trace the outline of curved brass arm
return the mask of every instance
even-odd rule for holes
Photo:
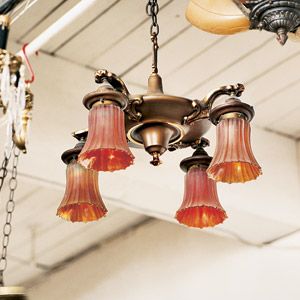
[[[106,79],[114,88],[120,92],[121,92],[127,96],[129,95],[129,92],[125,84],[122,79],[115,74],[105,69],[101,69],[95,72],[95,81],[96,83],[100,83],[104,80]]]
[[[207,110],[207,112],[208,114],[211,109],[213,104],[217,98],[223,95],[226,95],[240,97],[242,94],[245,88],[243,84],[237,83],[239,84],[234,85],[230,85],[221,87],[219,89],[215,90],[210,93],[203,99],[200,102],[203,109]]]

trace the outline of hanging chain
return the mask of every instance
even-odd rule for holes
[[[158,39],[157,39],[159,32],[159,27],[157,17],[157,15],[159,11],[159,6],[157,0],[149,0],[146,7],[146,12],[149,17],[150,15],[152,19],[152,23],[150,27],[150,31],[151,39],[153,46],[153,55],[152,72],[154,73],[158,73],[157,61],[158,51],[159,46],[158,45]]]
[[[9,196],[8,200],[6,204],[6,218],[5,223],[3,227],[2,253],[1,255],[0,262],[0,286],[4,286],[3,274],[7,267],[7,251],[9,243],[9,240],[12,229],[11,220],[12,222],[12,214],[14,210],[15,207],[14,194],[17,187],[17,168],[19,159],[20,151],[18,148],[14,147],[13,151],[13,160],[12,171],[11,176],[9,182]],[[6,173],[7,175],[7,171],[6,169]]]
[[[0,169],[0,191],[1,191],[6,177],[8,172],[7,168],[9,161],[9,157],[7,157],[6,154],[3,160],[2,165]]]

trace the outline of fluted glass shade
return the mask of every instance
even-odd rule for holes
[[[226,213],[220,204],[217,193],[216,184],[213,180],[208,178],[207,174],[205,169],[200,167],[192,167],[185,176],[185,187],[183,203],[180,208],[176,213],[176,218],[179,223],[192,227],[202,228],[207,227],[212,227],[223,222],[227,217]]]
[[[209,177],[217,181],[229,183],[241,183],[256,179],[262,173],[261,169],[254,156],[251,148],[250,139],[250,135],[251,131],[249,122],[241,118],[229,118],[221,121],[217,126],[217,141],[215,153],[212,161],[207,171]]]
[[[89,130],[87,140],[79,156],[78,160],[84,167],[99,171],[112,171],[125,169],[133,163],[134,157],[128,146],[125,133],[125,129],[124,112],[118,107],[114,105],[99,104],[93,107],[89,113]]]
[[[66,188],[64,197],[57,211],[57,215],[68,221],[75,222],[88,222],[97,220],[106,215],[107,211],[100,195],[98,184],[98,173],[93,170],[86,169],[79,164],[74,160],[67,166],[66,177]]]

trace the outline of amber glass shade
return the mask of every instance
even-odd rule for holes
[[[233,0],[190,0],[186,12],[186,17],[189,22],[196,27],[200,29],[211,33],[224,35],[228,35],[244,31],[249,30],[250,23],[249,20],[235,4]]]
[[[89,130],[87,140],[79,156],[78,160],[84,167],[99,171],[112,171],[125,169],[133,163],[134,157],[128,146],[125,134],[125,129],[124,112],[117,106],[110,104],[109,105],[101,104],[93,107],[89,113]]]
[[[79,164],[74,160],[67,166],[66,177],[66,190],[62,201],[57,211],[57,215],[68,221],[75,222],[88,222],[100,219],[102,217],[108,212],[100,196],[98,184],[98,173],[93,170],[86,169]]]
[[[222,120],[217,126],[217,143],[215,153],[212,161],[207,171],[209,177],[217,181],[229,183],[234,183],[245,182],[256,179],[261,173],[262,175],[261,169],[254,156],[251,148],[250,139],[250,135],[251,131],[249,122],[241,118],[231,118]]]
[[[183,203],[180,208],[176,213],[176,217],[177,221],[190,227],[204,228],[205,227],[212,227],[223,222],[227,217],[226,213],[220,204],[217,193],[216,184],[213,180],[208,178],[205,168],[197,167],[191,167],[185,177],[185,187]]]

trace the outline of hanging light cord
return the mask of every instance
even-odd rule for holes
[[[9,182],[9,196],[8,200],[6,204],[6,218],[5,223],[3,227],[3,231],[2,250],[0,261],[0,286],[4,286],[3,274],[7,267],[7,251],[9,243],[9,240],[12,229],[11,220],[12,222],[12,215],[15,207],[14,194],[17,187],[17,168],[19,159],[20,151],[17,147],[14,147],[13,152],[13,163],[11,176]],[[7,175],[7,169],[2,173]]]
[[[150,27],[150,33],[151,39],[153,46],[153,55],[152,72],[157,74],[158,72],[157,62],[158,50],[159,46],[158,45],[158,39],[157,39],[159,32],[159,26],[157,20],[157,15],[159,11],[159,6],[157,0],[149,0],[146,7],[146,14],[152,18],[152,23]]]

